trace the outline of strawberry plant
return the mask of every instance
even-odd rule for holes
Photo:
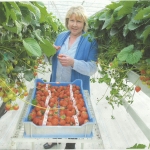
[[[53,43],[55,38],[58,33],[65,29],[57,18],[53,16],[53,14],[48,12],[46,8],[43,3],[39,2],[0,2],[0,14],[1,12],[0,21],[0,84],[0,96],[5,104],[8,102],[13,103],[18,96],[21,99],[28,95],[26,86],[25,81],[29,81],[33,80],[36,76],[38,72],[45,73],[46,64],[44,59],[46,55],[48,57],[54,55],[56,50],[53,47]]]
[[[98,54],[98,63],[100,67],[99,71],[100,77],[90,80],[95,83],[96,81],[100,83],[105,82],[110,89],[110,94],[106,96],[106,99],[110,105],[114,108],[114,105],[122,105],[122,99],[125,98],[127,99],[128,103],[132,104],[132,96],[128,92],[134,90],[134,85],[130,87],[127,83],[128,83],[127,77],[130,71],[134,71],[140,75],[140,78],[137,80],[140,80],[148,86],[150,86],[150,52],[149,54],[150,44],[149,42],[150,38],[150,17],[149,13],[150,7],[150,1],[118,1],[106,6],[106,8],[96,13],[96,14],[89,18],[89,30],[87,34],[91,34],[91,40],[92,38],[96,39],[99,45],[98,49],[99,53]],[[139,91],[139,87],[137,91]]]

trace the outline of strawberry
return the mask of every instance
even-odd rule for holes
[[[37,112],[37,116],[42,116],[43,115],[42,110],[38,110]]]
[[[146,72],[145,70],[141,70],[141,73],[142,75],[147,73]]]
[[[24,92],[24,96],[27,96],[28,94],[28,92]]]
[[[65,119],[60,119],[59,122],[60,125],[64,126],[66,123]]]
[[[33,75],[36,76],[37,76],[37,72],[34,72]]]
[[[112,66],[113,64],[111,61],[109,65]]]
[[[59,122],[60,121],[56,118],[53,118],[51,121],[51,122],[53,126],[57,126]]]
[[[146,77],[144,76],[140,76],[140,80],[142,81],[146,81]]]
[[[138,92],[142,89],[141,88],[140,86],[136,86],[135,89],[136,92]]]
[[[37,69],[39,67],[35,65],[34,68],[35,69]]]
[[[31,112],[28,116],[28,118],[30,121],[34,119],[36,116],[36,112]]]
[[[19,109],[19,105],[18,104],[14,104],[16,105],[13,105],[13,110],[18,110]]]
[[[11,109],[11,103],[9,102],[8,101],[5,105],[5,110],[7,110],[7,111]]]

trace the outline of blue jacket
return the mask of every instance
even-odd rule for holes
[[[97,49],[98,47],[96,41],[89,42],[88,40],[88,36],[85,37],[81,36],[74,58],[78,60],[91,61],[97,61]],[[81,79],[83,83],[83,88],[84,90],[88,90],[90,93],[90,77],[85,75],[83,75],[72,69],[71,80],[70,82],[72,82],[76,79]],[[51,82],[56,82],[56,76],[57,60],[57,56],[59,53],[59,51],[58,50],[54,56],[53,55],[52,62],[52,67]],[[55,45],[58,46],[62,46],[65,41],[70,34],[70,31],[67,31],[60,33],[57,38],[55,42]]]

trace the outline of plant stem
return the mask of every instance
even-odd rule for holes
[[[138,78],[135,82],[130,88],[132,88],[136,84],[136,82],[138,82],[138,80],[141,78]],[[127,94],[127,92],[129,92],[130,89],[127,90],[126,93],[124,93],[123,97],[126,98],[124,97]],[[133,93],[134,95],[135,93]],[[135,92],[135,91],[134,91]]]
[[[106,93],[108,90],[110,86],[109,85],[105,91],[104,95],[98,100],[97,101],[96,105],[101,99],[103,99],[106,94]]]

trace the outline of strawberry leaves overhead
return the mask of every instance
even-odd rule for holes
[[[27,89],[26,88],[25,81],[32,81],[39,72],[46,72],[45,67],[44,55],[50,56],[54,55],[55,51],[51,48],[56,37],[58,33],[63,31],[65,29],[61,23],[57,18],[47,11],[47,9],[42,2],[0,2],[0,15],[1,13],[0,20],[0,82],[4,84],[0,84],[1,92],[0,96],[4,102],[10,101],[11,102],[16,100],[17,96],[21,99],[24,98]],[[13,99],[7,96],[9,95],[5,93],[6,90],[11,96],[14,91],[11,91],[14,87],[19,89],[19,92],[14,94]],[[4,95],[5,94],[5,97],[1,97]]]
[[[27,38],[23,40],[23,44],[25,48],[29,53],[29,55],[31,55],[35,56],[40,57],[42,53],[42,51],[36,40],[35,40],[32,38]]]
[[[130,46],[126,47],[123,49],[121,51],[118,55],[119,56],[117,56],[120,61],[125,61],[130,64],[134,64],[138,62],[142,56],[142,52],[139,50],[134,50],[134,45],[128,45]]]
[[[122,95],[119,94],[123,92],[127,94],[126,90],[132,91],[133,89],[124,84],[124,79],[125,81],[130,71],[135,71],[136,73],[140,73],[142,68],[146,71],[146,74],[142,76],[144,80],[141,80],[148,86],[150,86],[149,76],[150,74],[149,72],[150,68],[149,64],[150,54],[149,52],[150,46],[150,1],[116,1],[118,2],[113,2],[105,8],[89,18],[89,34],[98,41],[98,46],[99,44],[98,51],[99,51],[98,58],[98,62],[101,67],[99,71],[101,76],[98,80],[99,83],[104,82],[109,85],[112,89],[109,96],[106,97],[109,104],[114,105],[112,104],[122,105]],[[133,100],[129,101],[129,103]]]

